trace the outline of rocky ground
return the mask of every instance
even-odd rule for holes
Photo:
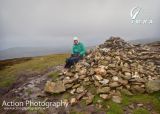
[[[32,111],[2,111],[3,114],[9,114],[12,112],[22,114],[68,114],[72,113],[81,114],[105,114],[111,110],[113,114],[121,114],[123,113],[128,114],[133,114],[135,109],[142,111],[145,109],[152,114],[158,114],[154,108],[154,104],[147,102],[142,102],[138,101],[132,102],[122,107],[119,107],[119,104],[124,104],[124,100],[123,95],[129,96],[133,96],[140,93],[141,94],[147,95],[160,90],[160,44],[156,42],[157,43],[146,45],[142,45],[138,44],[136,45],[125,42],[122,38],[112,37],[102,44],[98,46],[94,49],[89,51],[87,55],[83,60],[79,62],[69,69],[64,69],[62,64],[48,69],[45,73],[37,75],[27,76],[23,75],[19,80],[20,84],[16,85],[9,91],[2,96],[2,99],[22,101],[28,100],[37,101],[58,101],[62,100],[66,103],[69,104],[67,108],[63,107],[58,108],[52,107],[44,110]],[[159,100],[154,102],[160,102]],[[117,110],[120,108],[120,111]]]

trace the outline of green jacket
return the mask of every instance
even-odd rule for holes
[[[85,56],[86,50],[86,49],[82,43],[81,42],[77,43],[79,44],[73,45],[72,50],[72,54],[80,54],[80,56]]]

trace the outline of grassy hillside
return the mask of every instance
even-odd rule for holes
[[[25,76],[30,75],[40,74],[46,71],[51,67],[61,64],[64,64],[65,58],[66,58],[70,55],[68,54],[55,54],[53,55],[43,56],[39,57],[29,58],[12,59],[3,61],[0,61],[0,88],[5,87],[7,87],[13,84],[19,77],[20,76],[25,74]]]

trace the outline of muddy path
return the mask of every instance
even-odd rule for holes
[[[53,79],[48,76],[50,72],[59,72],[63,70],[63,65],[59,65],[48,69],[48,70],[41,74],[34,74],[24,73],[20,75],[18,79],[12,86],[8,88],[4,88],[4,90],[2,94],[0,99],[1,103],[5,100],[6,101],[21,101],[23,102],[27,100],[35,101],[44,100],[48,95],[44,91],[44,86],[46,82],[46,81],[51,80]],[[8,113],[14,112],[13,110],[3,110],[3,107],[1,107],[2,112],[0,113],[6,114],[10,114]],[[15,114],[16,113],[29,113],[26,111],[22,111],[20,110],[16,111],[15,109]]]
[[[13,97],[13,95],[23,100],[32,99],[34,99],[36,95],[36,94],[41,93],[42,93],[44,88],[44,84],[45,84],[47,80],[51,80],[52,78],[48,77],[49,73],[54,72],[59,72],[63,70],[63,65],[59,65],[48,69],[48,70],[40,74],[34,73],[36,74],[32,73],[31,74],[29,73],[23,73],[19,75],[21,76],[18,76],[18,78],[15,83],[13,83],[11,87],[8,88],[4,94],[2,94],[2,98],[8,98]],[[27,94],[27,90],[31,90],[32,94]]]

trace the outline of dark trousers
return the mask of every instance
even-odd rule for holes
[[[71,57],[66,59],[66,63],[65,68],[69,68],[76,63],[81,59],[83,58],[79,56],[75,56],[77,57]]]

